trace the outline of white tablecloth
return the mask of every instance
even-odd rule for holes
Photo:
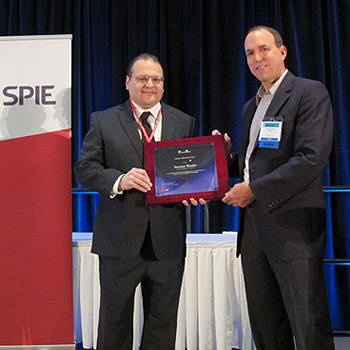
[[[248,318],[243,278],[240,259],[235,258],[236,248],[236,233],[226,234],[187,234],[187,253],[184,276],[179,305],[176,344],[176,350],[230,350],[234,348],[245,350],[250,350],[254,349]],[[74,321],[76,343],[83,343],[84,348],[96,348],[99,302],[100,293],[99,288],[98,256],[90,253],[91,245],[91,233],[73,233]],[[143,320],[141,291],[139,286],[135,294],[134,327],[134,350],[138,349],[141,339]]]

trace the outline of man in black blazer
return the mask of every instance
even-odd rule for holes
[[[100,193],[100,200],[93,234],[92,252],[99,255],[100,267],[101,301],[97,349],[102,350],[132,350],[134,288],[141,282],[144,310],[144,326],[141,346],[142,350],[170,350],[175,348],[176,325],[179,296],[183,273],[185,252],[185,237],[184,208],[182,204],[146,206],[146,194],[151,188],[152,184],[144,168],[143,138],[146,142],[191,137],[194,129],[194,118],[166,104],[161,102],[164,90],[164,79],[162,66],[156,57],[148,54],[142,54],[129,63],[125,84],[131,98],[122,104],[92,115],[90,129],[84,140],[80,158],[75,169],[78,180],[86,187]],[[145,111],[146,124],[141,122]]]
[[[223,199],[224,203],[241,207],[238,243],[238,252],[242,257],[250,321],[256,347],[260,350],[289,350],[293,349],[304,350],[329,350],[334,348],[323,273],[323,258],[326,236],[325,201],[323,191],[323,171],[332,148],[333,122],[331,102],[326,88],[319,82],[296,77],[285,68],[286,49],[278,32],[271,28],[259,26],[251,29],[246,36],[244,45],[249,68],[262,84],[256,96],[246,103],[243,110],[243,127],[239,153],[230,156],[231,171],[243,181],[230,188]],[[225,133],[225,139],[230,147],[229,137]]]

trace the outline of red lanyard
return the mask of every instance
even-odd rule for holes
[[[162,111],[162,106],[159,111],[156,119],[155,124],[150,135],[148,135],[144,127],[140,121],[139,122],[139,117],[138,112],[131,99],[129,97],[129,102],[130,104],[137,121],[138,124],[146,140],[146,142],[151,142],[154,136],[155,132],[160,120],[160,118]]]

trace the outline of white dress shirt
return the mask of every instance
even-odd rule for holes
[[[249,143],[246,151],[245,160],[245,166],[243,172],[243,176],[244,182],[249,183],[249,160],[257,139],[259,135],[261,124],[265,116],[267,110],[277,90],[284,78],[288,71],[287,68],[281,76],[268,91],[265,91],[263,86],[260,87],[257,93],[256,98],[257,108],[254,115],[251,125],[250,130]]]
[[[155,131],[154,134],[154,141],[160,141],[161,139],[162,123],[162,118],[161,105],[159,101],[155,106],[154,106],[150,109],[146,110],[142,108],[133,101],[132,101],[134,106],[135,106],[137,113],[137,115],[133,112],[136,121],[138,121],[138,119],[142,114],[144,112],[150,112],[151,114],[148,118],[147,120],[153,130],[159,113],[160,113],[159,118],[160,118]],[[124,175],[124,174],[120,176],[119,176],[115,183],[114,183],[112,191],[110,197],[113,198],[117,195],[122,193],[124,192],[118,190],[121,179]],[[142,132],[140,128],[139,129],[139,134],[141,141],[142,139]]]

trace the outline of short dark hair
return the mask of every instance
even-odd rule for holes
[[[140,60],[144,60],[148,61],[149,60],[153,61],[157,63],[163,68],[158,58],[155,56],[151,54],[147,53],[142,53],[131,60],[127,68],[127,72],[126,70],[127,76],[131,77],[132,73],[132,69],[134,64],[138,61]]]
[[[281,35],[278,31],[271,27],[265,26],[259,26],[261,25],[253,27],[247,32],[247,35],[252,32],[259,30],[264,29],[271,33],[274,37],[276,46],[280,48],[283,44],[283,40]]]

